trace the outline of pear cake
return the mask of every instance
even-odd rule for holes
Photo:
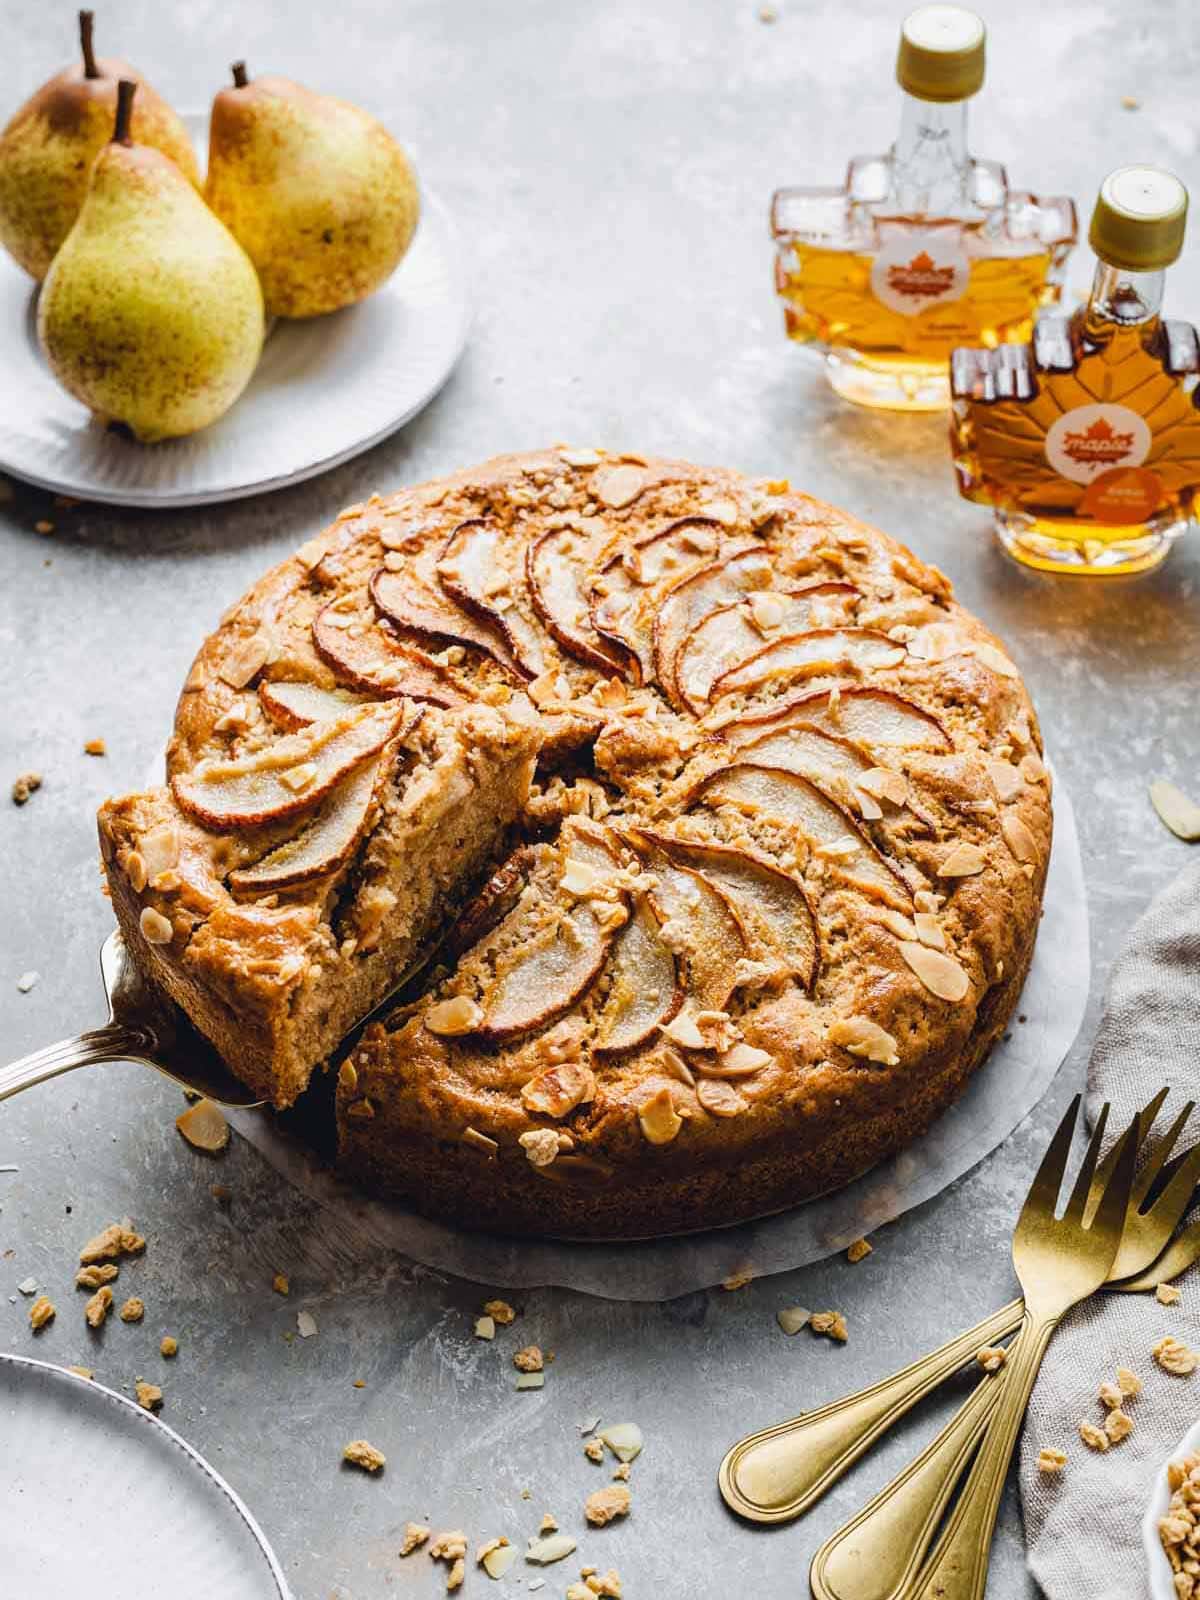
[[[1052,807],[1036,718],[1017,670],[993,634],[955,602],[949,581],[891,538],[779,482],[634,455],[562,448],[510,457],[350,508],[235,605],[200,651],[181,695],[163,788],[105,803],[99,829],[111,897],[129,948],[250,1085],[281,1108],[294,1100],[347,1031],[417,966],[400,1004],[366,1030],[336,1074],[338,1162],[347,1177],[468,1225],[543,1235],[629,1238],[722,1225],[769,1213],[844,1184],[922,1133],[955,1098],[1007,1025],[1032,957],[1050,848]]]

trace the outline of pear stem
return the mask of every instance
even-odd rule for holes
[[[133,101],[137,86],[133,81],[123,79],[118,82],[118,96],[116,116],[112,142],[128,146],[132,146],[131,124]]]
[[[83,59],[85,77],[93,80],[101,77],[94,53],[93,40],[94,13],[90,10],[79,10],[79,21],[80,41]]]
[[[234,85],[239,88],[247,86],[249,81],[245,61],[240,61],[233,64],[232,71]]]

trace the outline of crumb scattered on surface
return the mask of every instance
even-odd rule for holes
[[[1128,95],[1121,96],[1121,105],[1123,109],[1130,110],[1139,110],[1142,102],[1136,96]]]
[[[474,1334],[476,1338],[490,1341],[495,1338],[496,1324],[494,1317],[482,1315],[475,1320],[474,1329]]]
[[[866,1238],[859,1238],[846,1249],[846,1258],[849,1263],[856,1264],[873,1252],[873,1247]]]
[[[1079,1434],[1083,1443],[1093,1450],[1104,1454],[1109,1448],[1111,1442],[1105,1430],[1090,1421],[1084,1420],[1079,1423]]]
[[[596,1464],[602,1462],[605,1454],[603,1441],[596,1436],[585,1441],[583,1447],[583,1452],[588,1459]]]
[[[139,1378],[135,1384],[135,1392],[138,1404],[144,1409],[152,1410],[162,1405],[163,1398],[162,1388]]]
[[[316,1335],[318,1331],[318,1326],[314,1317],[308,1311],[302,1311],[297,1314],[297,1332],[301,1338],[307,1339]]]
[[[809,1321],[809,1325],[815,1335],[822,1335],[838,1342],[846,1342],[848,1338],[848,1328],[843,1314],[836,1311],[814,1312]]]
[[[106,745],[103,738],[91,738],[84,743],[84,752],[90,756],[97,757],[102,757],[106,755]]]
[[[1062,1450],[1052,1447],[1043,1447],[1039,1452],[1037,1459],[1037,1467],[1040,1472],[1049,1475],[1062,1474],[1067,1462],[1067,1456]]]
[[[94,1370],[80,1365],[69,1365],[66,1370],[81,1378],[90,1381],[94,1379]]]
[[[15,986],[21,994],[28,993],[40,982],[40,974],[35,970],[30,970],[20,975]]]
[[[1181,1292],[1175,1285],[1168,1283],[1159,1283],[1155,1289],[1155,1298],[1160,1305],[1169,1306],[1176,1304],[1181,1300]]]
[[[43,779],[41,774],[35,771],[31,771],[19,775],[13,782],[11,790],[11,797],[14,804],[18,806],[24,806],[33,794],[42,786]]]
[[[1193,1373],[1200,1362],[1200,1356],[1174,1337],[1167,1334],[1153,1348],[1151,1353],[1154,1359],[1162,1369],[1174,1375],[1187,1376]]]
[[[465,1557],[459,1557],[452,1562],[446,1578],[446,1588],[448,1592],[452,1592],[460,1588],[465,1578]]]
[[[80,1268],[76,1274],[75,1283],[77,1287],[94,1290],[115,1280],[119,1274],[119,1267],[113,1263],[103,1263]]]
[[[84,1312],[87,1323],[92,1329],[98,1329],[103,1325],[113,1304],[112,1290],[106,1286],[101,1286],[85,1304]]]
[[[539,1528],[539,1533],[543,1535],[557,1531],[559,1525],[556,1519],[548,1512],[543,1514]]]
[[[754,1279],[756,1274],[754,1268],[748,1265],[734,1271],[723,1280],[721,1285],[722,1289],[728,1292],[735,1292],[749,1285]]]
[[[586,1520],[593,1526],[603,1526],[618,1518],[628,1514],[631,1507],[631,1492],[625,1484],[612,1483],[595,1491],[587,1497],[584,1508]]]
[[[34,523],[34,531],[40,535],[46,536],[52,534],[55,530],[55,526],[54,522],[48,519],[40,519]]]
[[[1158,1523],[1159,1537],[1172,1570],[1175,1592],[1179,1600],[1191,1600],[1200,1590],[1200,1454],[1193,1453],[1169,1462],[1167,1469],[1168,1486],[1171,1492],[1167,1513]]]
[[[983,1346],[976,1354],[976,1361],[983,1371],[989,1373],[996,1373],[1006,1364],[1007,1352],[1004,1346]]]
[[[34,1299],[29,1308],[29,1319],[33,1331],[37,1332],[44,1328],[56,1315],[56,1308],[49,1298],[44,1293]]]
[[[483,1307],[483,1315],[491,1318],[496,1325],[503,1326],[509,1325],[515,1320],[516,1312],[510,1304],[503,1300],[495,1299],[485,1303]]]
[[[631,1467],[629,1462],[621,1461],[612,1474],[614,1481],[627,1482],[631,1474]]]
[[[400,1557],[406,1557],[427,1542],[431,1534],[431,1530],[429,1526],[408,1521],[405,1526],[401,1545],[399,1551]]]
[[[194,1148],[210,1154],[217,1154],[227,1147],[230,1137],[229,1125],[220,1107],[210,1100],[203,1098],[197,1101],[175,1119],[175,1126],[184,1139]]]
[[[162,1338],[160,1345],[160,1353],[163,1358],[171,1358],[175,1357],[178,1351],[178,1341],[173,1336],[167,1335]]]
[[[343,1451],[343,1458],[346,1462],[359,1467],[370,1473],[376,1473],[386,1465],[386,1458],[383,1453],[364,1439],[357,1439],[346,1444]]]
[[[290,1282],[287,1276],[282,1273],[277,1272],[274,1276],[272,1282],[272,1288],[277,1294],[287,1297],[290,1293]]]
[[[81,1266],[115,1260],[124,1255],[138,1254],[145,1249],[146,1240],[134,1231],[131,1224],[122,1222],[111,1224],[93,1238],[81,1249],[79,1258]]]
[[[31,1297],[37,1294],[39,1286],[37,1278],[31,1276],[21,1281],[17,1286],[20,1293],[28,1297]]]
[[[1118,1444],[1127,1437],[1133,1430],[1133,1423],[1130,1417],[1118,1407],[1109,1411],[1105,1420],[1105,1431],[1112,1445]]]
[[[123,1303],[119,1310],[119,1316],[122,1321],[128,1323],[139,1322],[143,1319],[145,1311],[144,1302],[140,1297],[132,1296]]]
[[[1123,1396],[1131,1399],[1141,1393],[1143,1385],[1137,1375],[1127,1368],[1119,1367],[1116,1373],[1117,1382]]]
[[[513,1356],[513,1364],[519,1371],[529,1373],[542,1371],[545,1363],[542,1350],[536,1345],[531,1345],[518,1350]]]
[[[519,1390],[529,1390],[540,1389],[544,1387],[545,1377],[544,1372],[522,1372],[518,1374],[515,1387]]]

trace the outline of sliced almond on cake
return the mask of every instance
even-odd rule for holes
[[[766,683],[790,677],[828,675],[853,667],[861,671],[884,670],[898,665],[905,657],[905,651],[885,634],[870,629],[815,629],[780,638],[767,644],[745,662],[721,674],[711,685],[711,698],[718,700],[732,694],[750,692]]]
[[[913,895],[900,872],[873,845],[847,811],[823,794],[810,780],[800,774],[746,764],[739,764],[705,778],[691,797],[693,802],[712,807],[731,805],[744,814],[795,830],[829,861],[840,876],[877,897],[910,908]]]
[[[813,987],[818,963],[818,936],[815,918],[802,883],[767,859],[741,847],[701,843],[656,832],[645,835],[674,860],[700,872],[735,904],[745,929],[757,935],[761,945],[807,988]]]
[[[344,615],[331,605],[322,609],[313,621],[312,634],[315,649],[338,678],[351,686],[379,696],[396,697],[402,695],[448,708],[464,703],[464,696],[451,675],[421,652],[402,644],[381,625],[341,626]]]
[[[768,635],[789,635],[811,626],[817,609],[845,612],[861,595],[856,586],[841,582],[828,582],[776,594],[768,592],[755,604],[754,596],[715,609],[698,621],[681,643],[675,659],[674,679],[682,704],[699,716],[707,710],[713,684],[720,676],[760,652]]]
[[[629,651],[601,635],[593,625],[587,599],[587,585],[590,574],[590,540],[575,528],[565,527],[552,529],[526,548],[526,574],[532,602],[552,636],[572,657],[602,672],[623,677],[638,677],[636,658]]]
[[[367,826],[385,766],[380,756],[367,760],[333,788],[320,811],[302,833],[273,850],[252,866],[232,872],[228,881],[235,892],[265,892],[290,887],[331,873],[350,860]]]
[[[299,681],[262,682],[258,686],[260,703],[272,722],[284,731],[292,732],[315,723],[334,720],[356,706],[364,703],[362,697],[343,689],[330,690],[309,682]]]
[[[798,721],[872,746],[879,745],[949,751],[953,744],[939,720],[907,698],[888,690],[841,684],[834,690],[816,690],[724,719],[714,728],[722,737],[737,745],[769,728],[779,728]]]
[[[536,678],[546,669],[540,632],[519,612],[511,586],[519,580],[505,570],[500,557],[501,530],[484,519],[473,519],[460,525],[449,537],[435,568],[443,591],[503,637],[512,656],[528,679]]]
[[[434,643],[437,648],[457,644],[482,653],[496,662],[517,682],[524,683],[531,676],[516,659],[503,635],[472,617],[450,599],[423,582],[419,566],[415,561],[410,570],[396,571],[381,567],[371,580],[371,595],[379,611],[398,628]]]
[[[701,1009],[723,1010],[736,986],[735,967],[751,953],[750,941],[729,897],[703,874],[675,861],[658,846],[653,834],[633,829],[630,836],[635,848],[650,859],[657,882],[650,894],[662,922],[662,937],[686,962],[686,987]]]
[[[178,805],[207,826],[220,830],[285,819],[316,805],[354,768],[413,727],[421,714],[420,708],[401,702],[360,707],[333,721],[316,724],[304,732],[285,737],[269,747],[237,760],[206,760],[171,781]]]
[[[684,992],[677,975],[675,958],[660,935],[658,918],[648,900],[641,900],[616,940],[608,963],[610,985],[596,1020],[595,1049],[608,1053],[627,1051],[644,1044],[662,1024],[668,1022],[681,1006]]]
[[[738,599],[753,590],[766,588],[770,584],[772,570],[769,552],[760,545],[753,545],[701,569],[673,585],[654,617],[652,636],[653,654],[656,677],[663,690],[677,707],[683,704],[675,669],[681,646],[698,622],[714,610]]]

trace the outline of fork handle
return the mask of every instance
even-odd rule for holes
[[[912,1587],[904,1591],[915,1600],[984,1600],[994,1527],[1010,1461],[1040,1364],[1059,1317],[1037,1316],[1026,1310],[1008,1374],[993,1418],[960,1497],[932,1553]]]
[[[769,1524],[792,1520],[811,1507],[876,1440],[925,1395],[967,1362],[983,1344],[992,1344],[1020,1326],[1024,1304],[1018,1299],[911,1365],[867,1389],[742,1439],[729,1450],[719,1468],[718,1481],[722,1496],[733,1511],[752,1521]]]
[[[952,1494],[994,1412],[1006,1373],[1002,1371],[981,1381],[965,1403],[923,1452],[817,1551],[810,1570],[810,1586],[815,1600],[899,1600],[924,1560]]]
[[[111,1022],[105,1026],[45,1047],[0,1068],[0,1102],[22,1090],[79,1067],[102,1062],[120,1060],[145,1054],[155,1043],[147,1032]]]

